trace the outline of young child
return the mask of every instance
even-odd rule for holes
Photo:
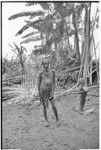
[[[85,103],[86,103],[87,92],[89,91],[89,88],[85,86],[85,81],[82,77],[79,81],[79,87],[80,101],[80,113],[83,113]]]
[[[45,126],[48,127],[49,125],[47,117],[47,110],[46,110],[48,106],[48,102],[49,100],[52,106],[53,111],[56,118],[57,127],[59,124],[60,126],[59,118],[58,120],[58,115],[54,100],[54,96],[55,82],[55,71],[50,70],[49,65],[49,61],[46,59],[45,58],[42,62],[43,70],[39,75],[38,82],[38,90],[41,101],[43,105],[43,111],[45,119]]]

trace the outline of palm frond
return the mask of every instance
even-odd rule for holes
[[[33,50],[32,54],[33,53],[35,54],[33,55],[41,54],[39,55],[46,54],[50,54],[51,52],[51,50],[45,47],[41,48],[40,48]]]
[[[27,51],[27,49],[23,46],[21,46],[22,53],[24,51],[28,52]]]
[[[46,3],[39,3],[43,9],[48,10],[49,9],[49,5],[46,1]]]
[[[41,40],[41,37],[39,36],[31,38],[25,40],[21,42],[21,44],[26,43],[33,42]]]
[[[25,6],[34,6],[35,4],[35,2],[26,2]]]
[[[42,21],[41,19],[31,22],[32,21],[26,21],[27,25],[23,26],[16,34],[15,36],[22,34],[22,33],[30,27],[34,27],[35,29],[39,30],[39,26],[38,25],[34,25]]]
[[[62,36],[64,32],[64,27],[65,21],[63,20],[61,20],[58,26],[59,29],[58,29],[60,33],[60,36]]]
[[[17,55],[19,54],[17,52],[16,49],[10,49]]]
[[[66,3],[66,7],[65,5],[64,7],[62,2],[60,3],[55,3],[55,5],[54,3],[55,9],[61,16],[61,17],[65,18],[66,16],[70,16],[72,14],[73,10],[73,4],[72,3],[68,4],[70,3]]]
[[[46,53],[45,49],[41,48],[40,48],[33,50],[34,55],[41,54],[45,54]]]
[[[66,9],[73,9],[75,4],[73,3],[65,3],[66,7]]]
[[[30,36],[38,34],[40,32],[35,31],[37,32],[32,32],[28,34],[27,34],[21,38],[26,38]]]
[[[15,47],[18,52],[19,53],[20,53],[20,49],[16,43],[14,42]]]
[[[55,41],[53,40],[55,39],[51,38],[47,40],[44,46],[44,47],[47,51],[48,48],[48,52],[49,51],[51,47],[53,42]]]
[[[25,21],[27,22],[27,26],[33,27],[35,24],[38,24],[42,22],[42,19],[39,19],[35,21],[27,21],[29,22]]]
[[[41,31],[47,33],[45,32],[50,33],[51,32],[53,28],[53,24],[52,15],[48,15],[42,20],[44,21],[40,24],[41,28]]]
[[[62,7],[60,6],[64,3],[54,3],[54,7],[56,11],[59,7]]]
[[[76,7],[75,9],[77,18],[75,19],[79,20],[82,14],[83,9],[85,8],[85,4],[81,3],[83,4],[81,4],[77,6]]]
[[[64,8],[66,7],[62,8],[59,10],[59,14],[63,17],[69,16],[68,17],[73,13],[71,12],[74,10],[70,9],[66,9]]]
[[[24,26],[17,32],[15,36],[22,34],[25,30],[29,28],[30,27],[26,25]]]
[[[14,49],[9,43],[8,45],[13,49]]]
[[[35,45],[34,48],[36,49],[43,48],[43,46],[41,45]]]
[[[41,27],[43,27],[39,24],[40,25],[36,24],[33,26],[33,28],[39,30],[37,31],[41,31]]]
[[[62,20],[58,23],[60,24],[57,24],[57,26],[53,33],[54,37],[54,40],[58,42],[60,42],[61,39],[63,35],[64,31],[64,22],[65,24],[64,20]]]
[[[42,25],[42,23],[37,24],[36,22],[34,25],[34,23],[30,24],[31,22],[30,21],[26,21],[28,24],[29,22],[29,25],[25,25],[29,28],[30,27],[34,27],[32,28],[39,30],[37,31],[41,31]],[[33,24],[33,25],[34,26],[29,26],[31,25]]]
[[[8,18],[10,20],[15,19],[19,17],[30,16],[36,17],[37,16],[43,15],[45,13],[43,11],[40,11],[36,12],[24,12],[18,13],[13,15]]]
[[[46,10],[49,9],[49,4],[47,2],[43,3],[42,1],[42,3],[38,2],[28,2],[27,1],[26,6],[33,6],[37,4],[40,4],[42,8]]]

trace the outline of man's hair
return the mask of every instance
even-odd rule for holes
[[[44,63],[48,63],[49,65],[49,60],[45,58],[45,59],[42,60],[42,66]]]

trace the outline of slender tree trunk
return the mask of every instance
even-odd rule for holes
[[[76,48],[77,56],[77,60],[80,61],[80,57],[79,44],[79,40],[77,27],[76,18],[76,14],[74,9],[73,14],[73,23],[75,30],[75,40]]]
[[[59,46],[57,42],[55,42],[55,48],[57,60],[60,65],[60,55],[59,50]]]
[[[69,36],[67,36],[68,44],[69,50],[70,48],[70,43]]]
[[[43,47],[43,37],[41,32],[41,44]]]
[[[22,56],[20,56],[20,62],[22,70],[22,75],[25,74],[25,70],[24,63],[22,59]]]
[[[84,64],[83,77],[85,80],[87,86],[87,76],[88,68],[87,70],[88,66],[87,68],[89,62],[90,54],[90,15],[91,7],[91,3],[90,6],[86,6],[86,18],[87,20],[85,26],[86,24],[85,29],[85,55]]]

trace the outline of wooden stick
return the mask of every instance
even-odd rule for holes
[[[99,97],[99,94],[87,94],[87,96],[92,96]],[[79,94],[81,93],[75,92],[71,92],[74,94]],[[69,94],[70,94],[70,93],[69,92]]]
[[[92,42],[90,45],[91,57],[90,71],[90,83],[92,86]]]
[[[71,72],[72,71],[79,70],[80,69],[80,65],[79,67],[76,67],[68,70],[65,72]]]

